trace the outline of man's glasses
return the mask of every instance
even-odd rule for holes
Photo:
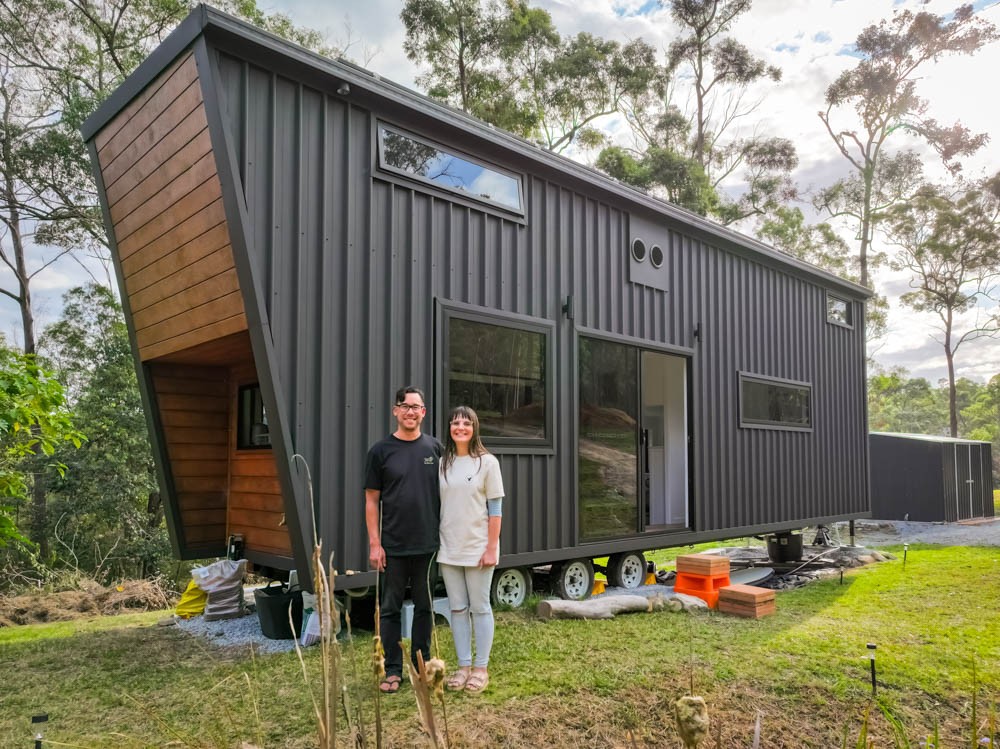
[[[397,403],[396,407],[400,409],[402,412],[407,413],[407,412],[418,413],[426,407],[422,404],[417,404]]]

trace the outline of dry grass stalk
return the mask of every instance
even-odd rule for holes
[[[442,659],[433,658],[425,664],[422,653],[417,651],[418,664],[415,668],[410,660],[405,661],[417,703],[420,722],[428,737],[429,745],[437,749],[448,749],[449,745],[446,727],[447,723],[445,718],[443,731],[439,729],[433,711],[433,697],[437,696],[444,710],[444,681],[446,665]]]

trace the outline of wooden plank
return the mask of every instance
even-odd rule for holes
[[[217,508],[225,509],[227,505],[226,493],[222,492],[179,492],[177,496],[178,506],[182,511],[189,510],[197,510]]]
[[[221,197],[221,187],[217,176],[212,176],[145,225],[139,230],[131,234],[123,241],[118,241],[119,257],[126,258],[150,244],[198,213],[204,208]],[[165,249],[173,249],[175,245]],[[160,256],[167,253],[162,251]],[[203,230],[210,227],[205,226]]]
[[[269,494],[238,492],[232,491],[229,497],[229,508],[234,509],[239,508],[243,509],[276,512],[285,512],[284,498],[279,494]]]
[[[107,185],[112,185],[127,172],[149,151],[175,128],[193,111],[203,108],[202,90],[198,81],[193,81],[169,103],[147,127],[137,130],[130,127],[122,130],[121,137],[129,140],[119,151],[106,150],[98,156]]]
[[[204,343],[224,337],[233,333],[247,330],[248,326],[245,313],[241,313],[204,327],[195,329],[161,341],[144,344],[140,338],[140,358],[145,361],[187,350]]]
[[[198,129],[197,112],[193,113],[148,153],[125,175],[116,182],[116,202],[112,203],[108,194],[112,222],[117,225],[123,218],[135,211],[207,154],[211,155],[210,134],[205,126]]]
[[[185,524],[184,533],[186,542],[190,545],[209,542],[219,542],[225,544],[227,537],[227,526],[223,523],[220,524],[192,526],[188,528]]]
[[[268,494],[281,495],[280,483],[277,478],[263,477],[232,477],[230,483],[230,494],[239,493]]]
[[[187,286],[143,308],[133,308],[133,319],[137,329],[147,329],[159,323],[181,315],[191,315],[198,323],[189,327],[199,327],[204,324],[219,319],[219,315],[213,315],[205,308],[209,304],[240,290],[239,279],[235,268],[231,267],[215,275],[207,277],[202,276],[200,272],[202,263],[188,267],[186,274]],[[159,294],[150,294],[147,298],[156,299]],[[192,315],[196,310],[199,315]],[[200,315],[207,315],[199,320]]]
[[[114,222],[116,235],[119,242],[126,242],[128,237],[165,212],[170,211],[172,205],[210,178],[218,175],[214,155],[210,152],[203,155],[192,163],[188,163],[175,178],[120,219]]]
[[[233,257],[226,224],[220,223],[203,234],[143,268],[125,280],[130,299],[135,299],[138,307],[146,307],[151,303],[142,298],[143,291],[151,287],[168,288],[169,279],[173,277],[183,278],[185,270],[194,263],[210,259],[216,254],[225,259],[225,264],[219,267],[234,267]],[[220,262],[216,258],[210,262]]]
[[[228,413],[229,407],[228,398],[213,395],[209,396],[204,395],[168,394],[164,393],[158,400],[161,412],[167,411],[210,411],[224,414]]]
[[[185,526],[199,526],[216,525],[220,523],[220,509],[201,509],[199,510],[190,510],[182,511],[182,519]]]
[[[189,51],[177,59],[118,114],[111,123],[95,136],[95,143],[99,152],[108,144],[121,129],[132,121],[145,104],[158,94],[163,86],[167,84],[174,76],[178,76],[182,80],[190,81],[197,77],[197,69],[193,54]]]
[[[171,461],[194,460],[228,460],[229,450],[228,445],[201,445],[179,444],[168,444],[167,447],[168,454]]]
[[[228,460],[171,459],[171,465],[173,476],[190,478],[199,477],[222,477],[227,476]]]
[[[252,352],[247,330],[215,339],[174,354],[163,357],[157,361],[164,363],[186,363],[190,365],[213,364],[225,365],[234,361],[252,361]],[[229,397],[235,397],[235,393],[230,393]]]
[[[174,427],[192,427],[210,429],[228,429],[228,414],[212,412],[172,411],[161,411],[161,420],[164,425]]]
[[[221,197],[200,210],[193,216],[173,227],[161,237],[126,258],[122,257],[121,261],[128,291],[128,279],[135,276],[142,269],[167,256],[178,248],[196,239],[215,227],[225,224],[225,217]]]
[[[244,527],[253,527],[268,530],[283,529],[284,511],[262,511],[239,508],[234,508],[230,505],[228,516],[228,521],[231,526],[236,525]]]
[[[250,527],[231,526],[229,531],[244,534],[245,547],[262,551],[271,550],[283,552],[289,551],[291,547],[290,538],[287,530],[281,531],[266,530]]]
[[[228,489],[226,476],[216,477],[175,477],[175,486],[178,493],[185,492],[203,493],[208,492],[224,492]]]
[[[170,444],[205,445],[228,445],[228,432],[215,430],[210,431],[186,428],[170,427],[164,427],[164,434],[166,441]]]
[[[730,561],[728,557],[715,554],[692,554],[690,555],[681,555],[676,558],[675,563],[677,572],[689,573],[699,575],[707,575],[728,574],[730,570]]]
[[[226,245],[207,256],[160,279],[152,285],[141,291],[130,293],[131,308],[136,311],[147,310],[159,302],[175,298],[188,291],[197,280],[218,278],[229,272],[235,277],[236,273],[231,249]],[[235,289],[226,288],[226,293]],[[235,287],[239,287],[237,279]]]
[[[277,476],[277,468],[276,463],[270,450],[263,450],[270,455],[271,460],[242,460],[237,457],[242,457],[243,453],[237,453],[233,455],[231,473],[233,477],[273,477]]]
[[[187,309],[148,326],[137,328],[136,333],[140,346],[148,346],[192,332],[243,313],[243,303],[241,294],[237,289],[223,296],[212,299],[195,307]],[[226,334],[236,331],[227,330]],[[199,342],[210,339],[206,338]]]
[[[187,379],[172,377],[166,377],[154,376],[154,386],[157,394],[197,395],[228,400],[228,382],[224,380],[212,380],[192,377]]]

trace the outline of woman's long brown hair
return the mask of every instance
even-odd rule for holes
[[[451,435],[450,426],[452,421],[460,417],[468,419],[472,424],[472,437],[469,444],[469,456],[478,457],[489,453],[481,441],[479,420],[475,411],[468,406],[460,405],[451,410],[448,420],[448,428],[444,446],[444,454],[440,464],[442,474],[447,478],[447,473],[457,456],[457,447]]]

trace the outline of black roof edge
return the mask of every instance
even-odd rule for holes
[[[85,141],[89,141],[137,96],[199,36],[207,23],[210,8],[202,4],[196,7],[152,52],[123,82],[99,108],[85,120],[80,129]]]
[[[460,110],[450,107],[343,59],[334,60],[302,47],[205,4],[200,4],[83,125],[84,138],[88,140],[163,70],[201,32],[221,32],[264,47],[309,67],[316,68],[345,82],[409,107],[426,116],[439,119],[446,114],[452,125],[528,159],[545,164],[599,189],[619,196],[652,212],[682,223],[714,239],[749,251],[774,264],[785,267],[863,300],[873,296],[873,291],[778,250],[749,236],[720,225],[676,205],[660,200],[613,179],[597,170],[545,149],[529,141],[495,127]]]

